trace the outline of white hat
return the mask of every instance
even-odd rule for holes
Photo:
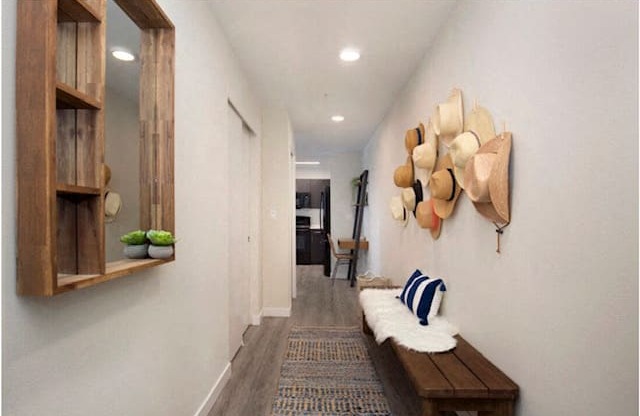
[[[109,223],[114,221],[122,206],[122,201],[120,196],[118,193],[108,190],[105,195],[104,207],[105,217],[105,222]]]
[[[448,147],[451,141],[459,134],[462,132],[464,126],[463,113],[463,105],[461,91],[458,89],[454,88],[451,93],[447,101],[438,105],[435,112],[434,119],[434,126],[435,132],[444,143]]]
[[[478,150],[482,144],[475,132],[469,131],[470,132],[465,132],[457,136],[450,144],[449,151],[454,167],[454,172],[455,178],[459,186],[463,189],[465,188],[464,183],[464,169],[467,162]]]
[[[424,143],[417,146],[413,149],[412,157],[414,164],[414,176],[426,185],[436,164],[438,152],[438,139],[435,133],[432,122],[430,120],[427,126],[425,139]]]
[[[408,221],[409,214],[407,210],[403,204],[402,200],[400,196],[392,196],[390,203],[390,208],[392,215],[393,219],[400,222],[405,227]]]

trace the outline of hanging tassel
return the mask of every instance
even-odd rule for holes
[[[505,228],[510,224],[509,222],[502,226],[500,226],[495,222],[493,222],[494,226],[496,227],[497,247],[496,252],[498,253],[502,252],[500,250],[500,237],[503,233],[504,228]]]

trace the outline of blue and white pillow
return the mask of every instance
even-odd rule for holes
[[[446,290],[444,282],[440,278],[433,279],[421,274],[415,277],[415,272],[407,282],[399,298],[420,320],[420,325],[428,325],[430,319],[437,315],[441,302],[443,294]]]

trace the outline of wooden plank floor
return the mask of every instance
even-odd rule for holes
[[[298,297],[293,301],[291,318],[263,318],[261,326],[252,326],[246,331],[244,339],[245,343],[232,362],[232,376],[208,416],[254,416],[269,415],[279,379],[280,368],[286,347],[286,341],[291,326],[361,326],[361,317],[357,299],[357,289],[349,287],[347,280],[337,280],[333,287],[330,280],[324,276],[322,266],[297,266],[297,281]],[[404,373],[388,342],[379,347],[371,337],[367,337],[367,345],[371,358],[383,384],[393,415],[400,416],[420,415],[420,403]]]

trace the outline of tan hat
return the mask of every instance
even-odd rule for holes
[[[479,139],[481,144],[483,144],[496,137],[493,120],[491,115],[488,110],[476,104],[470,114],[468,114],[465,120],[465,124],[464,131],[471,131],[475,133]]]
[[[451,215],[461,192],[461,188],[457,184],[453,170],[454,167],[449,154],[439,159],[436,166],[436,170],[432,175],[429,182],[429,186],[432,198],[434,202],[435,211],[440,218],[445,219]]]
[[[418,225],[422,228],[429,229],[433,239],[437,239],[439,237],[441,230],[442,221],[436,213],[434,209],[434,204],[433,199],[429,199],[431,200],[421,202],[417,205],[416,212],[416,218]]]
[[[482,145],[478,151],[467,163],[465,170],[465,181],[466,187],[465,191],[478,211],[484,216],[495,223],[509,223],[510,219],[509,204],[509,162],[512,139],[510,132],[504,132],[497,137]]]
[[[104,165],[103,163],[103,168],[104,184],[105,186],[109,184],[111,177],[111,170],[109,166],[105,163]]]
[[[424,185],[428,184],[429,179],[436,163],[438,151],[438,139],[434,131],[433,126],[430,120],[427,125],[425,142],[415,147],[413,150],[412,158],[414,163],[414,176],[421,181]]]
[[[459,89],[454,88],[451,93],[447,101],[438,105],[435,112],[434,119],[434,128],[440,139],[447,146],[449,146],[450,142],[459,134],[463,131],[464,124],[463,117],[463,107],[462,94]]]
[[[394,175],[394,182],[397,187],[404,188],[411,187],[413,183],[414,178],[414,174],[413,163],[411,156],[407,157],[405,165],[400,166],[395,170]]]
[[[423,124],[419,122],[419,127],[407,130],[405,137],[405,146],[409,155],[412,155],[413,149],[420,144],[424,143],[425,139],[425,129]]]
[[[410,187],[403,189],[401,195],[403,204],[408,210],[413,212],[415,217],[416,205],[424,200],[423,199],[422,183],[418,180]]]
[[[118,193],[108,190],[107,190],[105,195],[104,206],[105,218],[105,222],[109,223],[114,221],[117,215],[120,211],[122,206],[122,201],[120,196]]]
[[[408,221],[409,214],[407,210],[403,204],[402,200],[400,196],[392,196],[390,203],[390,208],[392,215],[393,219],[400,222],[405,227]]]
[[[474,131],[468,131],[470,132],[465,132],[457,136],[451,143],[449,150],[449,154],[451,157],[454,167],[454,175],[459,186],[464,189],[464,168],[469,158],[475,154],[481,145],[480,140]]]

